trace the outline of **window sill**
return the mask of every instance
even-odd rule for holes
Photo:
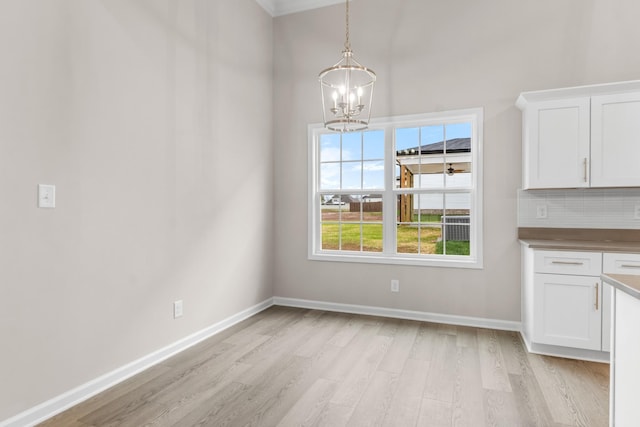
[[[446,258],[441,258],[436,256],[427,258],[423,256],[399,255],[395,255],[391,256],[382,254],[364,254],[355,252],[351,253],[347,252],[335,253],[327,251],[325,252],[318,252],[309,254],[308,259],[314,261],[321,261],[378,264],[401,265],[432,267],[456,268],[479,269],[483,269],[482,260],[472,257],[462,256],[460,257],[450,256]]]

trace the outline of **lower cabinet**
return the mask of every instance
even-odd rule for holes
[[[593,350],[602,350],[602,284],[599,277],[547,274],[536,273],[534,279],[533,324],[533,340],[538,343]]]
[[[561,251],[533,249],[523,245],[522,335],[530,352],[591,360],[608,361],[610,348],[611,301],[611,287],[601,281],[603,253],[599,252],[575,251]]]

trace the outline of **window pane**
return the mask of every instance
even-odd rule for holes
[[[340,189],[340,163],[322,163],[320,166],[320,189],[323,190]]]
[[[399,160],[400,165],[396,169],[396,188],[416,188],[416,178],[414,172],[415,164],[413,164],[411,159],[403,158]],[[413,160],[417,161],[417,157]]]
[[[335,161],[340,161],[340,134],[333,133],[331,134],[322,134],[320,137],[320,162]]]
[[[342,216],[342,221],[358,222],[361,221],[362,216],[361,209],[361,204],[360,200],[361,196],[357,195],[350,195],[348,196],[343,196],[345,204],[342,208],[343,209]]]
[[[363,224],[362,226],[363,246],[362,250],[366,252],[382,252],[383,248],[383,224]]]
[[[419,137],[420,133],[418,128],[397,128],[395,134],[395,150],[398,155],[418,155]]]
[[[440,224],[432,224],[430,225],[426,224],[421,226],[421,254],[434,254],[441,253],[438,250],[438,245],[442,239],[442,228]]]
[[[322,238],[321,236],[323,250],[339,250],[339,223],[323,223],[321,228],[322,232]]]
[[[418,196],[414,196],[418,199],[422,212],[442,212],[444,208],[444,203],[443,194],[422,194]]]
[[[442,163],[438,163],[434,165],[429,165],[432,170],[431,173],[426,174],[422,174],[420,178],[420,188],[431,189],[438,189],[443,188],[444,184],[444,175],[443,171],[444,167]]]
[[[364,145],[363,160],[379,160],[384,159],[384,131],[370,131],[364,133]]]
[[[362,144],[361,140],[362,136],[362,132],[350,132],[342,134],[342,160],[362,160],[362,152],[361,150]]]
[[[447,194],[445,199],[446,203],[446,215],[444,219],[444,239],[446,244],[444,249],[440,249],[441,253],[448,255],[470,255],[470,211],[471,195],[467,193],[456,193],[452,194]]]
[[[349,251],[361,251],[361,223],[342,223],[341,230],[341,249]]]
[[[459,215],[464,215],[468,216],[470,214],[471,198],[471,193],[451,193],[446,195],[445,202],[446,200],[446,213],[448,216]]]
[[[444,194],[403,194],[398,196],[397,235],[397,253],[434,254],[438,253],[438,246],[442,239],[442,219],[444,215],[444,211],[442,207],[444,203]]]
[[[342,162],[342,189],[361,189],[362,187],[361,179],[362,179],[362,162]]]
[[[363,164],[363,189],[384,189],[384,161],[364,161]]]
[[[395,146],[396,164],[400,166],[396,168],[396,188],[414,188],[414,174],[419,172],[419,128],[401,128],[395,130]]]
[[[397,253],[401,253],[418,254],[419,252],[419,228],[417,224],[397,224]]]
[[[445,128],[446,132],[445,157],[444,161],[445,165],[445,183],[447,188],[470,188],[472,180],[471,131],[471,123],[457,123],[455,124],[448,124]]]
[[[323,222],[328,221],[340,221],[340,201],[338,197],[328,196],[321,196],[321,219]]]
[[[448,188],[471,188],[472,182],[472,178],[471,174],[464,171],[470,169],[470,163],[448,163],[447,166],[447,172],[444,176],[447,189]]]
[[[448,124],[445,126],[446,134],[447,141],[459,138],[471,138],[472,125],[468,122],[463,123]]]
[[[368,222],[382,222],[383,217],[382,216],[383,209],[382,196],[381,194],[370,194],[363,197],[362,210],[362,215],[363,221]]]
[[[442,239],[442,220],[444,213],[443,207],[444,194],[426,194],[420,195],[420,209],[419,220],[422,232],[421,237],[421,254],[438,254],[438,244]]]
[[[414,198],[417,196],[410,194],[400,194],[397,198],[397,222],[402,223],[410,223],[414,221],[413,217],[414,213]]]
[[[396,249],[397,253],[401,253],[416,254],[420,253],[419,246],[420,227],[416,216],[418,212],[416,205],[417,200],[415,195],[411,194],[399,194],[397,203],[398,209],[396,228],[397,241],[396,242]]]
[[[444,141],[444,133],[445,129],[443,125],[433,125],[431,126],[425,126],[421,128],[421,144],[426,150],[431,151],[437,148],[442,149],[442,141]],[[440,143],[440,144],[436,146],[432,146],[432,144],[436,144]]]

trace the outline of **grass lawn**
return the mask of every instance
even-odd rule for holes
[[[447,255],[470,255],[470,241],[448,241],[446,245]],[[442,242],[436,242],[436,253],[442,254]]]
[[[360,224],[355,224],[343,223],[341,231],[337,223],[323,223],[322,228],[322,249],[339,250],[340,231],[342,235],[342,250],[360,251],[361,233]],[[382,224],[362,224],[362,250],[368,252],[382,252]]]
[[[363,224],[361,233],[360,224],[343,223],[341,231],[338,223],[322,223],[322,248],[326,250],[339,250],[339,235],[342,234],[342,250],[361,251],[360,243],[362,238],[362,250],[366,252],[382,252],[382,224]],[[443,247],[442,242],[437,241],[441,238],[441,229],[437,227],[420,227],[420,251],[418,251],[418,228],[414,226],[402,225],[397,228],[397,249],[398,253],[442,254]],[[447,255],[470,255],[469,241],[448,241],[446,247]]]

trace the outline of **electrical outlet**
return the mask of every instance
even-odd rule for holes
[[[174,319],[181,317],[182,317],[183,313],[183,302],[182,300],[178,300],[173,303]]]
[[[634,219],[640,219],[640,205],[635,205],[634,212]]]
[[[392,280],[391,281],[391,292],[399,292],[399,280],[394,279]]]
[[[536,210],[536,218],[539,219],[546,219],[547,217],[547,205],[545,204],[540,204],[542,205],[537,205]]]

